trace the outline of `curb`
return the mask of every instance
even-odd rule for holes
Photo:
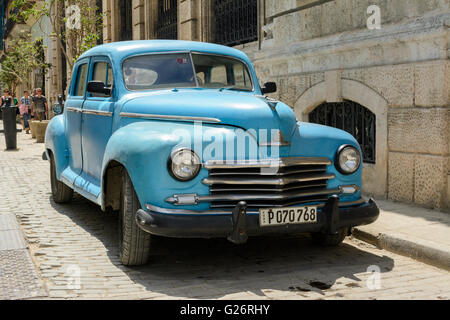
[[[422,243],[419,241],[413,241],[387,234],[365,231],[355,227],[352,231],[353,237],[373,245],[381,249],[384,249],[401,255],[406,256],[430,265],[450,271],[450,252],[433,247],[428,244]]]
[[[0,300],[11,300],[32,299],[36,297],[43,297],[48,296],[39,277],[38,271],[31,256],[28,243],[25,239],[16,215],[13,213],[0,213]]]

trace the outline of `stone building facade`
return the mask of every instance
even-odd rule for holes
[[[0,30],[0,35],[3,41],[0,56],[8,51],[21,34],[27,35],[29,41],[37,45],[38,40],[41,43],[45,58],[45,62],[54,66],[45,73],[40,69],[36,69],[25,79],[18,85],[14,94],[18,98],[22,97],[25,89],[31,93],[34,88],[42,88],[51,105],[56,99],[58,93],[64,93],[66,72],[67,69],[62,58],[61,50],[54,38],[50,36],[52,32],[51,26],[48,17],[44,16],[37,19],[31,15],[28,20],[11,18],[13,14],[17,15],[20,10],[19,8],[12,8],[12,0],[4,0],[0,2],[1,22],[3,26]],[[32,2],[39,6],[43,6],[45,2],[49,2],[49,0],[36,0]],[[56,11],[57,14],[62,14]],[[50,107],[50,114],[52,112]]]
[[[272,96],[292,106],[299,120],[330,124],[340,127],[352,127],[362,145],[365,155],[363,174],[365,193],[376,197],[393,199],[446,210],[450,207],[450,88],[449,35],[450,17],[449,0],[282,0],[250,0],[244,1],[222,0],[141,0],[123,1],[103,0],[103,11],[105,15],[104,42],[135,39],[169,38],[223,43],[245,51],[254,62],[260,81],[276,81],[280,90]],[[131,20],[123,18],[131,13]],[[242,6],[234,11],[232,6]],[[240,34],[235,35],[236,25]]]
[[[28,21],[24,21],[21,19],[13,19],[13,16],[17,14],[18,10],[11,7],[11,0],[2,0],[0,3],[1,29],[0,35],[2,39],[1,40],[2,45],[0,51],[0,57],[4,54],[9,51],[14,43],[14,40],[18,40],[19,36],[24,37],[31,33],[32,25],[36,22],[31,19]],[[16,91],[12,93],[15,97],[19,99],[23,94],[23,90],[29,90],[32,84],[31,75],[29,79],[23,79],[23,82],[18,84]],[[30,38],[30,42],[34,40]]]

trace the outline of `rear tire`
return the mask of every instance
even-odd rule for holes
[[[123,265],[130,266],[142,265],[146,263],[149,256],[151,235],[145,232],[139,228],[135,220],[136,211],[141,208],[130,178],[126,170],[123,170],[120,198],[119,225],[119,251],[120,259]]]
[[[53,199],[56,203],[67,203],[71,201],[73,196],[73,190],[62,182],[57,180],[56,173],[56,168],[53,154],[51,154],[50,157],[50,172],[51,188]]]
[[[347,235],[347,228],[342,228],[335,234],[317,233],[312,233],[312,239],[314,244],[317,244],[323,246],[327,246],[331,247],[340,245],[344,240]]]

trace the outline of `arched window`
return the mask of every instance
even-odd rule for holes
[[[347,100],[341,103],[324,103],[315,108],[309,115],[309,122],[335,127],[347,131],[355,137],[360,145],[363,153],[363,161],[367,163],[375,163],[376,131],[376,116],[370,110],[355,102]]]
[[[158,0],[158,17],[156,29],[156,34],[158,39],[168,39],[175,40],[178,38],[178,34],[177,29],[178,31],[177,6],[177,0]]]
[[[216,43],[229,46],[233,46],[258,40],[257,24],[257,0],[214,0],[215,38]]]

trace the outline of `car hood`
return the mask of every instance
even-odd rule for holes
[[[134,93],[124,96],[122,101],[125,101],[122,106],[121,113],[130,113],[169,116],[213,118],[219,120],[218,125],[222,124],[234,126],[242,128],[246,130],[253,129],[258,133],[260,129],[268,129],[269,133],[271,129],[276,129],[280,130],[285,141],[290,141],[295,130],[297,122],[294,113],[291,108],[283,103],[278,102],[274,108],[264,97],[255,95],[252,93],[227,90],[222,91],[209,89],[196,89],[180,89],[166,90],[142,93]]]

